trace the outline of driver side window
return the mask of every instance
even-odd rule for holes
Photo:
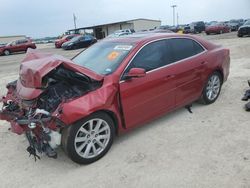
[[[159,41],[151,43],[144,47],[136,56],[130,64],[128,68],[129,71],[132,68],[142,68],[146,70],[146,72],[150,71],[157,68],[165,65],[165,41],[161,40],[163,41]]]

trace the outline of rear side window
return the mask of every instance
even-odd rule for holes
[[[190,39],[180,38],[178,39],[170,39],[171,46],[173,51],[174,60],[177,61],[179,61],[198,54],[204,51],[200,44],[199,44],[195,41]]]
[[[19,44],[23,44],[28,42],[28,40],[24,39],[20,40],[19,40],[15,43]]]

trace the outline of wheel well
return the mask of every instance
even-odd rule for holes
[[[216,72],[220,74],[222,79],[222,84],[224,81],[224,76],[223,72],[219,69],[217,69],[213,72]]]
[[[114,112],[107,110],[100,110],[93,113],[102,112],[103,112],[110,116],[114,123],[115,127],[115,132],[117,136],[118,134],[118,127],[119,127],[118,123],[118,119],[115,114]]]

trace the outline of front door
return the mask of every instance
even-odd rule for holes
[[[160,41],[154,42],[147,45],[140,51],[125,70],[124,75],[129,72],[130,68],[142,68],[147,71],[146,76],[141,78],[133,78],[129,80],[125,80],[121,79],[120,86],[120,95],[126,127],[131,128],[151,120],[174,108],[175,106],[175,76],[173,73],[176,66],[165,66],[172,61],[170,57],[171,53],[168,48],[164,39]]]

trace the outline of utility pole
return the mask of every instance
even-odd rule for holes
[[[77,19],[74,13],[73,12],[73,17],[75,30],[75,32],[77,27],[76,26],[76,19]]]
[[[177,27],[179,24],[179,14],[177,12]]]
[[[173,5],[171,6],[173,9],[173,26],[175,26],[175,9],[177,6],[178,5]]]

